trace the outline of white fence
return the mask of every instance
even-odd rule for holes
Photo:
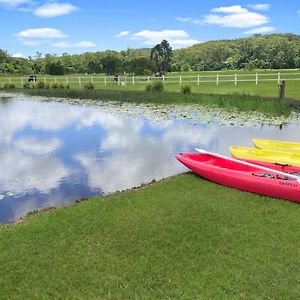
[[[126,85],[132,85],[149,83],[155,80],[162,80],[164,84],[177,84],[181,85],[186,83],[200,85],[204,83],[211,83],[217,85],[224,83],[233,83],[235,86],[242,82],[252,82],[257,85],[260,82],[277,82],[279,85],[281,81],[300,80],[300,73],[294,72],[278,72],[276,73],[266,73],[244,74],[240,73],[232,74],[226,74],[218,73],[211,75],[186,75],[154,77],[146,76],[134,76],[122,75],[117,77],[111,76],[96,75],[92,76],[91,75],[75,76],[49,76],[37,75],[38,81],[42,80],[46,83],[60,83],[80,86],[89,83],[105,86],[109,84]],[[2,76],[0,79],[0,83],[11,83],[23,85],[27,80],[28,77],[22,76],[16,77]]]

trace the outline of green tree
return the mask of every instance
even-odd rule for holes
[[[172,60],[173,54],[172,49],[168,41],[164,40],[159,44],[158,44],[151,49],[150,59],[154,62],[156,66],[156,70],[160,72],[167,72],[171,71]]]

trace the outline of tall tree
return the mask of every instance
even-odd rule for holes
[[[151,49],[150,59],[155,63],[158,72],[167,72],[171,71],[172,59],[173,54],[172,49],[168,41],[164,40],[159,44],[158,44]]]

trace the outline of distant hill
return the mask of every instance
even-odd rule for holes
[[[174,63],[185,70],[189,69],[197,71],[206,70],[235,69],[252,69],[256,68],[263,69],[300,68],[300,35],[287,34],[256,35],[252,37],[229,40],[223,40],[211,41],[199,44],[186,48],[174,51]]]

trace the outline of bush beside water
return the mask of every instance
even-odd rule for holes
[[[87,90],[94,90],[94,84],[92,83],[88,83],[84,85],[84,89]]]
[[[190,85],[186,84],[185,84],[181,86],[181,93],[186,94],[190,94],[192,89],[192,87]]]
[[[158,80],[156,81],[155,81],[146,85],[145,91],[150,92],[162,92],[164,89],[164,85],[162,81]]]

